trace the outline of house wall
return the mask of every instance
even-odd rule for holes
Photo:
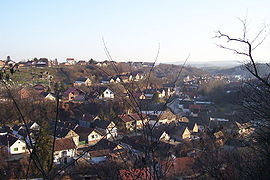
[[[107,89],[103,92],[103,98],[114,98],[114,94],[111,90]]]
[[[31,127],[29,128],[32,130],[39,130],[39,125],[37,123],[33,123]]]
[[[190,138],[190,133],[188,129],[186,128],[182,135],[182,139],[186,139]]]
[[[92,85],[92,81],[88,78],[85,82],[86,87],[87,86],[91,86]]]
[[[143,114],[152,115],[160,115],[165,112],[163,111],[142,111]]]
[[[193,130],[193,132],[199,132],[199,128],[197,124],[195,123]]]
[[[80,145],[79,144],[79,135],[75,133],[75,132],[71,130],[72,131],[68,131],[70,132],[63,138],[70,138],[70,136],[73,140],[76,146]]]
[[[27,150],[26,144],[22,141],[21,140],[17,140],[12,146],[10,146],[9,150],[10,154],[18,154],[25,153]]]
[[[117,130],[117,126],[116,128],[115,123],[111,122],[108,127],[106,131],[107,136],[107,140],[108,139],[112,137],[116,137],[118,135]]]
[[[88,144],[92,145],[96,144],[99,140],[101,140],[103,136],[96,132],[97,131],[92,131],[88,136]]]
[[[69,100],[72,100],[79,95],[79,93],[75,91],[76,92],[70,92],[68,96],[69,96]]]
[[[57,99],[55,97],[50,94],[48,94],[45,98],[46,100],[55,101]]]
[[[70,162],[75,155],[76,153],[76,149],[66,149],[68,150],[55,151],[54,154],[54,162],[57,162],[55,163],[59,162],[64,163],[64,158],[66,158],[68,164],[68,162]]]
[[[170,136],[165,132],[162,132],[164,133],[160,136],[160,140],[170,141],[168,140],[170,140]]]

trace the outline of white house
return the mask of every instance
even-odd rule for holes
[[[6,147],[7,150],[9,154],[13,155],[16,154],[26,153],[27,151],[26,143],[25,142],[10,134],[8,134],[0,136],[0,145]]]
[[[54,152],[54,162],[58,164],[66,164],[72,161],[74,157],[76,154],[77,148],[72,138],[65,138],[61,139],[56,139],[55,143]]]
[[[102,139],[104,135],[102,135],[106,133],[105,132],[101,132],[101,130],[90,128],[85,127],[81,126],[77,126],[74,130],[75,133],[79,135],[79,139],[80,143],[85,144],[93,145],[97,143],[98,141]]]
[[[117,128],[114,122],[113,121],[109,121],[97,119],[97,120],[94,121],[93,126],[96,128],[100,129],[105,132],[106,132],[106,138],[108,139],[116,137],[118,135],[117,132]]]
[[[28,129],[31,130],[39,130],[40,128],[40,126],[35,122],[29,122],[27,125]]]
[[[114,94],[112,90],[108,88],[101,88],[100,94],[99,98],[102,99],[113,99],[114,98]]]
[[[74,58],[67,58],[66,61],[66,65],[72,65],[76,64],[76,62]]]
[[[84,85],[87,86],[91,86],[92,84],[92,82],[90,78],[86,78],[82,77],[78,79],[73,83],[75,87],[76,86],[80,86]]]

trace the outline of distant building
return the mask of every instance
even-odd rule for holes
[[[92,84],[92,82],[90,78],[80,77],[82,78],[78,78],[73,84],[75,86],[83,86],[81,85],[87,86],[91,86]]]
[[[66,65],[75,65],[76,63],[75,59],[73,58],[67,58],[66,61]]]

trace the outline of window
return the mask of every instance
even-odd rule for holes
[[[27,147],[22,147],[23,150],[27,149],[25,148]]]
[[[18,151],[18,148],[15,148],[12,150],[17,151]]]
[[[95,137],[95,135],[92,135],[92,139],[96,138]]]

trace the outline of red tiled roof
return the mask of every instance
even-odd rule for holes
[[[146,116],[145,114],[140,114],[134,113],[132,114],[125,114],[117,116],[121,119],[121,120],[125,122],[129,122],[137,120],[138,122],[138,120],[142,120],[143,117],[145,120]]]
[[[64,138],[62,139],[56,139],[55,144],[54,151],[58,151],[72,149],[76,149],[76,146],[72,138]]]
[[[167,172],[169,176],[170,175],[174,175],[172,174],[177,173],[181,174],[189,172],[192,168],[193,165],[195,161],[195,159],[191,157],[183,157],[179,158],[176,158],[170,162],[166,161],[162,161],[161,164],[163,171]]]
[[[125,180],[134,180],[134,179],[138,180],[142,180],[146,179],[153,180],[149,171],[149,168],[144,168],[140,169],[135,169],[127,170],[123,169],[119,171],[120,173],[120,179]]]

